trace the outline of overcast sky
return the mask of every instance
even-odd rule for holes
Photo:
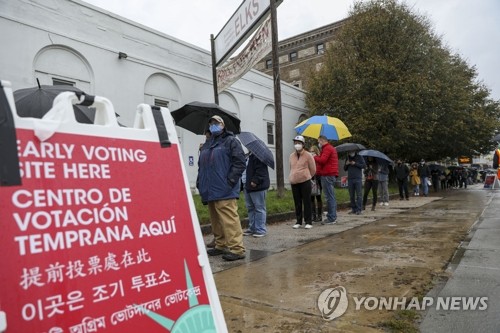
[[[500,101],[500,0],[406,0],[416,11],[428,17],[437,33],[453,52],[457,53],[471,65],[476,67],[481,81],[490,89],[492,98]],[[216,35],[240,5],[241,1],[235,0],[84,0],[89,3],[164,33],[208,50],[210,50],[210,34]],[[278,8],[278,31],[280,40],[346,18],[354,0],[284,0]]]

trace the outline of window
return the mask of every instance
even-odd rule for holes
[[[169,106],[169,101],[159,99],[155,98],[154,100],[154,104],[155,106],[168,108]]]
[[[274,124],[270,122],[267,122],[267,142],[269,145],[273,145],[275,144],[274,137]]]
[[[289,61],[291,62],[296,61],[298,56],[296,51],[292,52],[289,55]]]
[[[272,68],[273,64],[272,66],[272,59],[266,59],[266,69],[268,69]]]
[[[324,54],[325,50],[324,48],[324,44],[322,43],[316,45],[316,52],[319,56],[320,55]]]
[[[75,86],[75,82],[70,81],[57,78],[52,78],[52,81],[53,85],[64,85]]]

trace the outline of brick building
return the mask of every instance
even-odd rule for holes
[[[317,71],[322,65],[326,48],[334,42],[336,34],[345,21],[344,19],[289,38],[279,42],[278,50],[280,67],[281,80],[307,91],[308,76],[311,70]],[[253,68],[272,76],[272,57],[270,53]]]

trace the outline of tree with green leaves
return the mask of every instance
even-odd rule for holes
[[[333,44],[328,48],[325,61],[321,69],[313,74],[306,102],[312,114],[326,114],[342,119],[354,136],[347,141],[359,142],[368,147],[385,152],[394,158],[399,157],[410,161],[422,158],[432,160],[490,152],[493,146],[491,139],[496,129],[500,128],[500,103],[489,98],[490,92],[477,78],[477,70],[444,46],[440,39],[433,31],[429,21],[406,5],[395,0],[373,0],[366,2],[356,2]]]

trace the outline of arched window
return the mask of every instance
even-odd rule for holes
[[[174,80],[166,74],[160,73],[155,73],[149,77],[146,81],[144,91],[144,99],[145,103],[162,107],[166,107],[170,110],[174,110],[180,107],[179,103],[180,97],[180,90],[178,86]]]
[[[34,71],[35,81],[39,78],[40,84],[47,85],[53,85],[64,84],[74,86],[92,95],[94,90],[93,83],[94,76],[90,65],[84,57],[74,49],[61,45],[51,45],[40,50],[34,59]]]

